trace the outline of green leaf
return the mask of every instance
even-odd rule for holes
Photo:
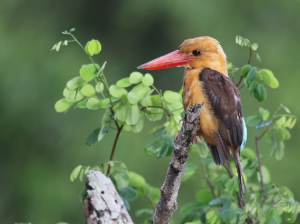
[[[146,73],[142,80],[142,83],[147,86],[149,86],[153,85],[154,81],[153,77],[148,73]]]
[[[241,155],[245,158],[251,161],[253,161],[257,160],[257,156],[256,154],[252,149],[248,148],[244,148],[241,152]]]
[[[76,77],[67,82],[67,88],[70,90],[74,90],[80,86],[86,84],[86,83],[85,79],[84,81],[82,77],[78,76],[79,77]]]
[[[159,140],[152,142],[146,145],[144,149],[145,153],[148,155],[153,155],[157,153],[161,150],[164,144],[164,141],[162,140]]]
[[[136,96],[137,94],[137,96],[139,100],[143,98],[144,97],[145,97],[151,93],[151,89],[147,86],[142,83],[138,85],[133,88],[130,92],[134,93]]]
[[[127,118],[128,110],[128,106],[127,106],[123,104],[122,103],[116,112],[115,117],[116,115],[116,119],[118,119],[120,121],[125,122]]]
[[[132,85],[129,81],[129,78],[124,78],[122,79],[117,82],[117,86],[120,87],[128,87]]]
[[[139,111],[139,117],[138,122],[134,125],[131,126],[132,130],[133,133],[137,133],[141,132],[142,128],[143,130],[144,124],[144,115],[142,111]]]
[[[169,103],[173,103],[177,102],[181,100],[181,95],[180,97],[179,93],[171,91],[165,91],[163,97],[164,101],[165,101]]]
[[[255,51],[257,50],[258,46],[258,44],[257,43],[253,43],[251,46],[251,49]]]
[[[167,128],[163,125],[161,126],[159,126],[155,127],[149,131],[149,134],[151,134],[155,136],[156,137],[162,134],[166,129]]]
[[[129,201],[132,201],[137,198],[137,193],[133,188],[129,187],[121,187],[123,188],[119,189],[119,192],[120,196]]]
[[[233,209],[228,209],[220,212],[219,214],[219,218],[220,217],[222,221],[227,222],[231,221],[231,220],[239,215],[245,214],[244,213],[244,211],[242,209],[238,208],[231,208]]]
[[[92,39],[92,40],[88,42],[87,46],[86,50],[87,49],[90,56],[94,56],[92,55],[96,54],[100,53],[101,49],[101,45],[99,41],[97,40]]]
[[[289,127],[292,122],[293,118],[291,117],[290,116],[283,126],[284,128]]]
[[[128,212],[130,210],[130,206],[127,200],[122,197],[121,197],[123,201],[125,207]]]
[[[80,92],[85,96],[90,97],[94,96],[96,92],[95,91],[94,87],[93,86],[89,84],[85,84],[81,89]]]
[[[235,178],[230,178],[225,184],[225,186],[226,190],[230,192],[231,191],[233,191],[238,192],[239,188],[238,190],[238,181],[237,177],[233,177]]]
[[[281,160],[284,156],[284,148],[285,146],[283,141],[280,141],[278,145],[277,143],[277,145],[275,153],[275,157],[277,160]]]
[[[256,116],[251,116],[246,118],[245,117],[245,121],[247,125],[247,126],[252,127],[254,127],[259,124],[262,120],[260,117]]]
[[[195,173],[195,170],[187,170],[186,172],[185,170],[184,176],[182,178],[182,182],[184,182],[191,178]]]
[[[100,107],[102,108],[106,108],[110,102],[109,98],[107,98],[103,100],[100,100]],[[118,100],[119,100],[119,98],[113,97],[111,97],[111,101],[114,102]]]
[[[100,130],[100,128],[95,129],[91,134],[89,134],[86,140],[86,144],[89,146],[91,146],[95,145],[98,141],[98,137]]]
[[[129,178],[130,176],[129,185],[136,188],[140,188],[143,187],[146,183],[146,182],[143,176],[140,175],[134,172],[128,172]]]
[[[135,105],[130,105],[127,110],[127,114],[126,123],[129,125],[134,125],[138,123],[139,119],[139,114],[140,116],[139,112],[140,112],[138,107],[135,103]]]
[[[109,130],[109,128],[108,128],[103,125],[102,125],[100,130],[98,136],[97,140],[100,141],[101,141],[104,136],[105,135],[106,135]]]
[[[267,69],[261,69],[259,72],[259,76],[261,80],[263,80],[266,84],[272,88],[277,88],[279,86],[279,82],[278,81],[274,76],[273,72]]]
[[[271,179],[270,173],[269,173],[268,169],[264,166],[261,167],[263,177],[263,181],[265,185],[266,184],[270,183]],[[260,179],[260,175],[258,171],[257,174],[257,178],[259,182],[261,182]]]
[[[209,206],[213,206],[212,207],[223,205],[227,200],[228,202],[228,199],[223,197],[219,198],[217,198],[209,202]]]
[[[87,108],[86,105],[87,101],[80,101],[82,102],[78,102],[76,106],[78,107],[76,108],[82,108],[83,109]]]
[[[252,67],[247,76],[247,80],[251,83],[255,78],[257,73],[257,71],[256,67]]]
[[[249,86],[249,91],[251,95],[256,89],[259,83],[257,81],[253,80]]]
[[[158,153],[157,157],[159,158],[167,155],[169,150],[170,145],[168,144],[170,143],[165,142],[162,148]]]
[[[142,81],[143,75],[139,72],[133,72],[130,74],[129,81],[130,83],[135,84],[136,84]]]
[[[202,202],[207,203],[211,201],[212,199],[213,201],[213,198],[212,193],[210,189],[205,189],[198,191],[196,194],[196,199],[198,202]]]
[[[184,205],[183,205],[181,209],[180,210],[180,214],[183,216],[185,216],[190,213],[196,212],[203,211],[203,210],[206,205],[206,203],[188,203]]]
[[[216,211],[212,209],[210,210],[206,213],[206,218],[208,222],[209,223],[214,224],[218,222],[216,222],[218,219],[218,215]]]
[[[86,104],[87,108],[93,110],[99,109],[100,107],[100,100],[97,98],[91,97],[93,98],[89,98]]]
[[[289,212],[285,212],[285,220],[289,223],[294,223],[296,221],[298,213]]]
[[[80,70],[80,75],[82,78],[84,80],[88,82],[94,79],[95,75],[96,75],[97,71],[94,65],[93,64],[90,64],[86,65],[82,65],[82,66]]]
[[[67,108],[68,110],[71,105],[72,107],[73,102],[69,102],[65,99],[67,98],[64,98],[60,99],[60,100],[56,102],[54,107],[57,113],[58,112],[62,112],[67,110]]]
[[[74,90],[70,90],[66,87],[63,92],[63,95],[67,98],[65,99],[69,102],[74,102],[79,101],[85,97],[78,91]],[[75,98],[76,96],[76,100]]]
[[[267,95],[266,89],[265,88],[262,84],[258,84],[258,85],[255,91],[254,90],[254,95],[256,99],[260,102],[264,101],[266,99]]]
[[[100,92],[99,93],[103,92],[104,88],[104,84],[101,82],[97,82],[96,86],[95,87],[96,92]]]
[[[266,121],[269,117],[270,114],[268,110],[266,110],[261,107],[259,109],[260,114],[261,114],[264,121]]]
[[[61,41],[57,43],[55,48],[57,52],[58,50],[59,52],[60,47],[62,43],[62,41]]]
[[[71,173],[70,178],[70,180],[73,182],[76,178],[77,180],[77,178],[79,175],[80,171],[82,167],[82,165],[78,165],[80,166],[75,167]]]
[[[277,127],[279,127],[283,126],[286,122],[286,117],[285,116],[281,116],[275,123],[276,123]]]
[[[85,170],[81,169],[79,177],[80,182],[84,181],[83,180],[84,175],[84,171]]]
[[[294,119],[289,126],[290,129],[292,129],[296,123],[297,119],[295,117]]]
[[[152,209],[140,209],[136,211],[135,215],[138,217],[142,216],[142,215],[146,216],[150,218],[153,216],[154,212],[154,210]]]
[[[123,88],[116,85],[111,85],[109,89],[110,94],[113,96],[117,98],[122,98],[120,97],[124,94],[125,95],[127,95],[128,91]]]

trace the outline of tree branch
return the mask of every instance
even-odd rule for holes
[[[277,204],[282,201],[280,200],[278,200],[275,202],[263,212],[253,224],[255,224],[264,216],[266,212],[272,208]]]
[[[263,177],[261,167],[260,153],[259,152],[258,141],[265,135],[268,130],[268,128],[266,128],[264,132],[258,137],[256,135],[255,140],[256,149],[258,160],[258,165],[259,165],[258,169],[260,176],[260,178],[262,190],[263,193],[265,190],[265,189],[263,181]],[[262,208],[264,204],[268,197],[268,194],[265,194],[263,200],[261,204],[261,208]]]
[[[110,178],[106,177],[104,174],[99,171],[90,170],[87,175],[88,181],[86,184],[88,196],[85,201],[86,205],[84,209],[84,213],[86,218],[86,224],[111,223],[119,223],[134,224],[124,205],[123,201],[119,195]]]
[[[178,138],[174,139],[174,145],[172,154],[165,180],[161,188],[161,194],[160,199],[155,210],[154,215],[152,221],[153,224],[169,224],[174,211],[178,208],[177,202],[176,201],[178,194],[179,189],[184,172],[185,166],[187,159],[187,155],[189,148],[193,143],[194,139],[199,128],[199,124],[200,120],[199,118],[202,108],[203,104],[201,105],[191,106],[186,113],[181,129],[178,134]]]

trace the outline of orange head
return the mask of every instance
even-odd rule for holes
[[[198,37],[193,39],[187,39],[181,44],[177,50],[139,66],[138,69],[152,70],[163,69],[178,66],[182,66],[189,70],[192,69],[197,69],[201,70],[206,67],[208,67],[212,69],[220,72],[225,75],[227,75],[227,71],[226,56],[221,46],[218,41],[213,38],[206,36],[202,37]]]

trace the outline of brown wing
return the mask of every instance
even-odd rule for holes
[[[236,86],[229,77],[225,76],[219,72],[216,71],[209,68],[204,68],[199,75],[199,79],[204,83],[203,87],[207,95],[215,115],[219,120],[218,125],[219,123],[218,132],[215,137],[219,147],[223,150],[222,148],[227,151],[225,147],[230,146],[236,150],[241,146],[243,139],[243,115],[242,108],[239,91]],[[225,143],[227,145],[225,146],[221,145]],[[227,157],[225,152],[224,156]]]

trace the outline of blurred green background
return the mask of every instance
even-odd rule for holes
[[[260,64],[253,58],[253,64],[260,68],[270,68],[280,82],[280,87],[274,90],[267,87],[268,95],[266,102],[259,103],[249,94],[247,88],[241,91],[245,116],[258,114],[259,105],[273,112],[281,102],[300,118],[299,91],[299,71],[300,1],[260,0],[251,1],[183,0],[125,0],[88,0],[84,1],[32,0],[0,0],[0,122],[1,126],[0,183],[0,223],[25,222],[51,224],[61,221],[72,223],[85,223],[82,211],[83,204],[78,201],[82,185],[78,180],[73,183],[69,180],[70,173],[77,164],[88,165],[98,165],[108,160],[115,133],[109,133],[101,143],[92,148],[85,145],[86,136],[100,125],[101,111],[71,110],[66,114],[54,112],[54,103],[62,97],[62,92],[68,80],[79,75],[79,70],[82,64],[90,63],[88,59],[77,45],[62,46],[60,52],[49,51],[53,44],[66,38],[61,32],[76,27],[75,35],[84,44],[92,38],[100,40],[103,48],[101,53],[93,59],[99,64],[108,61],[105,71],[108,82],[112,84],[136,70],[136,66],[174,50],[186,39],[206,35],[211,36],[220,41],[230,62],[239,67],[248,62],[248,50],[235,44],[235,36],[240,35],[260,44],[258,50],[262,60]],[[145,155],[143,148],[153,138],[146,133],[156,124],[148,122],[142,132],[138,134],[126,132],[122,134],[116,150],[115,160],[123,160],[129,169],[144,175],[148,183],[156,187],[161,187],[170,158],[159,159],[154,156],[150,157]],[[300,127],[297,123],[291,133],[293,138],[286,142],[285,158],[280,162],[269,156],[272,147],[261,140],[262,163],[269,168],[274,182],[288,187],[294,192],[296,200],[300,200],[299,176],[300,140],[298,136]],[[150,72],[155,77],[155,85],[160,89],[177,91],[181,88],[183,68],[174,68]],[[194,201],[195,194],[199,189],[202,176],[198,174],[192,179],[182,184],[178,200],[179,206]],[[145,198],[139,198],[131,204],[131,214],[136,224],[142,221],[133,215],[137,209],[151,206]],[[247,146],[254,149],[254,137],[261,133],[250,128]],[[181,220],[178,210],[175,214],[176,219]]]

